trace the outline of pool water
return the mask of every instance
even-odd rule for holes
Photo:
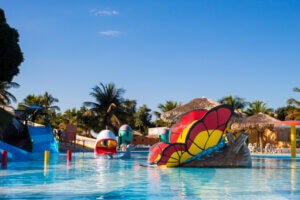
[[[132,158],[127,160],[115,159],[94,158],[93,153],[78,153],[73,153],[73,157],[70,163],[66,162],[66,154],[60,154],[59,156],[52,158],[48,166],[44,168],[43,158],[28,162],[9,162],[6,170],[0,170],[0,199],[96,199],[256,199],[300,199],[300,159],[291,159],[287,157],[264,157],[260,156],[252,157],[253,164],[253,168],[169,168],[165,169],[144,167],[138,166],[135,164],[146,164],[147,157],[147,153],[132,153]]]

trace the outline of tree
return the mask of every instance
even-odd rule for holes
[[[219,100],[219,103],[223,104],[232,105],[235,110],[239,110],[243,111],[243,110],[247,105],[248,103],[243,99],[245,98],[241,98],[236,96],[228,95],[230,96],[226,96]]]
[[[72,124],[77,125],[77,118],[78,114],[76,108],[71,108],[73,109],[68,109],[62,114],[63,118],[63,122],[66,124]]]
[[[20,48],[18,43],[19,41],[19,35],[16,29],[12,28],[7,24],[4,12],[0,7],[0,72],[1,70],[0,77],[0,81],[3,82],[11,82],[14,76],[18,74],[19,72],[19,66],[23,61],[23,55]]]
[[[14,95],[7,91],[11,88],[15,88],[19,87],[19,84],[18,84],[14,82],[1,82],[0,80],[0,106],[5,106],[11,104],[11,102],[16,102],[17,100]]]
[[[41,96],[37,96],[33,94],[27,96],[22,100],[24,101],[18,104],[18,108],[17,109],[21,110],[25,110],[27,106],[31,106],[35,105],[42,106],[42,101]]]
[[[272,109],[268,108],[267,109],[267,104],[265,102],[258,100],[253,102],[252,101],[249,105],[249,108],[246,108],[248,109],[244,112],[248,114],[248,115],[252,115],[262,113],[270,115],[272,115],[273,111]]]
[[[160,109],[160,113],[159,111],[154,111],[153,113],[156,117],[157,118],[155,122],[156,125],[159,126],[169,126],[169,124],[165,122],[161,119],[160,120],[161,114],[161,113],[169,111],[174,109],[178,107],[179,106],[181,106],[181,103],[180,102],[172,101],[169,100],[168,102],[167,100],[165,104],[159,104],[158,107]]]
[[[77,127],[78,127],[86,134],[84,135],[89,135],[89,131],[93,125],[93,124],[97,124],[93,121],[96,121],[94,116],[89,115],[90,112],[87,107],[83,106],[77,112]]]
[[[59,102],[59,100],[58,99],[53,97],[52,95],[47,92],[45,92],[44,95],[41,95],[37,96],[33,94],[32,95],[28,95],[24,100],[23,98],[23,102],[19,103],[18,108],[18,109],[22,110],[26,110],[27,107],[35,105],[39,106],[43,108],[43,111],[41,112],[37,112],[35,117],[34,120],[35,122],[39,123],[44,124],[50,121],[52,121],[55,116],[55,112],[60,110],[60,108],[53,104]]]
[[[152,117],[150,113],[152,111],[146,105],[142,105],[135,114],[135,125],[136,127],[141,133],[146,134],[149,127],[151,127],[154,125],[151,123],[151,119]]]
[[[283,107],[278,108],[275,110],[276,118],[282,121],[287,120],[292,120],[293,118],[292,114],[293,114],[294,109],[295,111],[295,107],[293,106],[287,105],[289,106]]]
[[[287,104],[290,106],[294,106],[294,109],[292,110],[290,110],[289,115],[290,118],[296,120],[300,120],[300,101],[293,98],[291,98],[287,100]],[[293,87],[293,91],[298,92],[300,92],[300,88],[295,87],[294,89]]]
[[[174,109],[181,105],[181,104],[180,102],[172,101],[169,100],[168,102],[167,100],[165,104],[159,104],[158,107],[161,111],[162,112],[166,112]]]
[[[54,112],[56,111],[60,111],[60,108],[57,106],[52,104],[59,102],[59,100],[58,99],[53,97],[52,95],[47,92],[45,92],[43,96],[39,97],[41,98],[41,103],[44,108],[47,114],[48,112],[48,115],[50,111]]]
[[[134,115],[136,112],[136,107],[137,103],[136,100],[132,100],[126,99],[123,103],[121,109],[122,111],[120,117],[119,117],[122,122],[128,125],[133,128],[134,126],[135,128],[135,120]]]
[[[125,92],[125,90],[121,88],[116,88],[115,84],[111,83],[105,85],[101,82],[99,87],[97,84],[92,90],[93,91],[89,94],[95,98],[95,102],[84,102],[84,105],[90,108],[93,113],[94,116],[98,118],[98,127],[94,127],[98,129],[112,128],[116,132],[119,126],[120,126],[120,122],[118,118],[119,114],[121,111],[121,105],[124,101],[123,97],[122,97]]]

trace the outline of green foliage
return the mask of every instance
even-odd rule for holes
[[[152,119],[151,113],[151,109],[149,109],[146,105],[142,105],[135,114],[135,125],[136,127],[141,133],[146,134],[149,127],[153,127],[153,124],[151,122],[151,117]]]
[[[121,110],[119,118],[122,123],[125,124],[129,125],[132,128],[136,127],[135,126],[135,120],[134,115],[136,112],[136,108],[137,104],[136,100],[132,100],[126,99],[121,106]]]
[[[158,107],[159,108],[161,112],[166,112],[174,109],[178,107],[179,106],[181,106],[181,103],[180,102],[172,101],[169,100],[168,102],[167,100],[165,104],[159,104]]]
[[[179,106],[181,106],[181,103],[179,102],[169,100],[168,102],[167,100],[165,104],[159,104],[158,107],[160,110],[161,111],[154,111],[153,113],[156,117],[157,118],[155,122],[156,126],[162,127],[171,125],[165,122],[161,119],[160,120],[161,114],[161,113],[170,111],[178,107]]]
[[[18,109],[21,110],[26,110],[27,107],[35,105],[39,106],[45,109],[42,110],[44,111],[38,112],[36,113],[34,119],[32,119],[34,122],[42,124],[45,124],[50,121],[51,124],[56,115],[56,111],[58,111],[61,109],[57,106],[53,104],[59,102],[59,100],[58,99],[53,97],[52,95],[47,92],[46,92],[42,95],[37,96],[33,94],[32,95],[28,95],[22,102],[18,104]]]
[[[0,81],[3,82],[11,82],[14,76],[18,74],[19,72],[19,66],[23,61],[23,55],[20,48],[18,43],[19,41],[19,35],[16,29],[12,28],[7,24],[4,12],[0,7],[0,72],[1,70],[0,77]]]
[[[292,116],[290,116],[293,111],[296,108],[293,106],[287,106],[285,107],[281,107],[276,109],[275,112],[277,119],[284,121],[285,120],[289,120],[291,119],[290,117]]]
[[[248,107],[247,110],[244,112],[248,114],[248,115],[252,115],[262,113],[266,114],[271,115],[273,114],[273,110],[269,108],[267,108],[267,104],[265,102],[258,100],[253,102],[252,101],[249,105],[249,109]]]
[[[24,110],[28,107],[26,106],[30,106],[37,105],[42,106],[42,103],[41,96],[37,96],[33,94],[26,96],[23,100],[23,102],[19,103],[17,109],[20,110]]]
[[[41,106],[45,108],[46,112],[53,111],[51,112],[60,111],[60,108],[57,106],[53,104],[60,102],[59,101],[58,99],[53,97],[52,95],[47,92],[45,92],[43,96],[40,97],[41,101]]]
[[[5,82],[0,81],[0,106],[10,105],[12,101],[14,102],[18,101],[17,100],[14,95],[7,91],[11,88],[15,88],[19,87],[19,84],[18,84],[14,82],[9,82],[3,81]]]
[[[92,116],[93,116],[98,119],[98,123],[96,127],[93,128],[98,129],[105,129],[107,128],[112,129],[116,132],[118,129],[120,125],[119,117],[121,112],[122,112],[121,107],[121,106],[124,101],[123,97],[122,97],[125,92],[125,90],[121,88],[116,88],[115,84],[111,83],[107,84],[100,83],[100,86],[96,85],[92,90],[93,91],[89,94],[95,99],[95,102],[84,102],[85,106],[89,107],[92,112]]]
[[[300,120],[300,101],[293,98],[291,98],[287,100],[287,103],[289,106],[293,106],[294,109],[290,110],[288,116],[288,118],[296,120]],[[300,92],[300,88],[295,87],[294,89],[293,87],[293,91],[298,92]]]
[[[247,103],[244,98],[241,98],[236,96],[228,95],[230,96],[226,96],[219,100],[219,103],[224,104],[230,105],[234,107],[235,110],[239,110],[243,111],[243,109],[248,105],[248,101]]]

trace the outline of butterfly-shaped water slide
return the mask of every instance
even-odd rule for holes
[[[151,164],[156,164],[159,166],[176,167],[196,157],[204,151],[217,145],[221,140],[227,124],[229,120],[233,113],[233,107],[226,105],[220,105],[208,111],[204,110],[195,110],[190,112],[186,114],[180,119],[178,123],[173,126],[170,131],[170,142],[166,143],[160,142],[153,145],[150,150],[149,155],[148,162]]]

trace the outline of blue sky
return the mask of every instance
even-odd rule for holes
[[[153,110],[158,110],[157,105],[168,100],[173,100],[186,103],[195,98],[204,96],[216,101],[225,96],[232,95],[244,98],[248,101],[261,100],[267,103],[270,108],[277,108],[286,105],[286,100],[292,97],[299,99],[299,94],[293,91],[293,87],[300,87],[300,1],[294,0],[193,0],[189,1],[179,0],[136,1],[130,0],[90,0],[86,1],[74,0],[45,0],[41,1],[23,0],[0,0],[0,6],[5,12],[8,24],[18,30],[20,37],[20,44],[25,60],[20,67],[20,74],[13,80],[21,85],[21,88],[11,90],[20,103],[28,94],[40,95],[47,91],[59,100],[58,106],[63,110],[75,107],[79,109],[84,101],[94,101],[89,95],[91,88],[100,83],[112,83],[126,90],[124,98],[136,99],[139,106],[145,104]]]

